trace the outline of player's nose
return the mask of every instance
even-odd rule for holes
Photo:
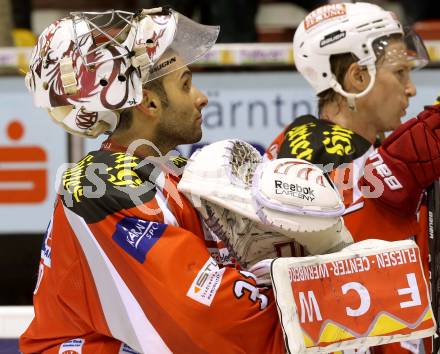
[[[202,110],[208,103],[208,97],[197,88],[193,86],[194,90],[195,104],[198,110]]]

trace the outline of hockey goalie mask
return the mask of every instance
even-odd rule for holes
[[[168,8],[157,8],[134,13],[114,10],[105,12],[72,12],[69,17],[56,21],[42,32],[34,49],[30,61],[30,70],[26,76],[26,86],[33,96],[35,105],[47,109],[53,119],[69,132],[83,136],[92,137],[111,132],[116,128],[119,118],[118,110],[139,105],[143,99],[142,85],[191,63],[206,53],[216,41],[219,27],[201,25]],[[174,56],[164,56],[165,52]]]
[[[239,140],[224,140],[204,147],[193,154],[189,160],[178,187],[180,191],[184,192],[199,211],[207,227],[213,229],[219,238],[227,245],[228,249],[244,268],[266,258],[273,258],[283,254],[278,254],[274,246],[296,241],[305,248],[307,253],[318,254],[333,252],[353,242],[351,236],[345,227],[341,216],[345,210],[342,200],[330,181],[319,168],[303,160],[289,158],[263,162],[259,152],[248,144]]]

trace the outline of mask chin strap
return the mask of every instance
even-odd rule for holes
[[[84,137],[95,138],[104,133],[110,132],[114,131],[115,127],[118,125],[120,117],[120,112],[116,111],[109,111],[103,112],[109,115],[114,115],[110,118],[114,122],[110,122],[106,120],[98,120],[94,125],[87,129],[76,129],[70,124],[65,122],[65,120],[75,109],[75,107],[71,105],[67,105],[65,106],[60,106],[47,109],[50,117],[59,125],[69,133]],[[88,112],[91,113],[99,113],[97,112]]]
[[[132,51],[134,55],[131,59],[132,66],[139,69],[141,77],[141,82],[144,83],[147,81],[149,74],[150,69],[154,64],[147,53],[145,46],[145,44],[141,43],[139,44],[135,42],[135,37],[131,38],[133,42],[132,47]],[[153,28],[152,24],[145,21],[141,21],[137,26],[144,26],[143,30],[152,32]]]
[[[73,66],[73,62],[71,57],[65,56],[60,60],[59,65],[61,76],[61,81],[64,91],[68,95],[74,95],[78,93],[79,89],[78,84]]]
[[[150,67],[151,68],[153,65],[153,63],[145,50],[145,48],[134,48],[133,50],[135,54],[133,58],[132,59],[132,65],[135,67],[139,68],[141,76],[141,82],[144,83],[148,80]]]
[[[356,112],[357,110],[355,99],[362,97],[369,93],[374,85],[376,76],[376,68],[375,64],[368,64],[367,67],[368,72],[371,79],[368,85],[365,90],[359,93],[354,93],[346,92],[342,87],[337,81],[336,77],[332,73],[332,78],[330,83],[330,87],[336,92],[340,94],[346,98],[350,110]]]
[[[153,47],[157,44],[152,41],[145,43],[136,43],[134,37],[130,40],[133,41],[133,49],[134,55],[131,60],[133,66],[139,68],[141,76],[141,82],[144,83],[147,81],[150,73],[150,69],[154,66],[154,62],[152,61],[150,57],[147,53],[146,47]],[[157,7],[159,8],[147,9],[143,9],[138,15],[139,21],[137,26],[142,26],[142,31],[148,33],[153,33],[153,22],[142,20],[147,16],[159,15],[168,12],[167,8],[163,7]]]

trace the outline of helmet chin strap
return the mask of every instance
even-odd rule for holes
[[[371,79],[367,87],[362,92],[358,93],[351,93],[344,90],[341,85],[337,82],[336,78],[332,73],[332,78],[330,83],[330,87],[336,92],[344,96],[347,100],[348,106],[351,111],[356,112],[357,110],[355,99],[362,97],[369,93],[374,85],[375,81],[376,73],[376,68],[375,64],[368,64],[367,67],[368,72]]]

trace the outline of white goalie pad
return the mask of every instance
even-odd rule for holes
[[[263,259],[281,256],[276,249],[277,245],[282,245],[294,241],[303,246],[308,254],[320,254],[338,251],[354,241],[344,225],[342,217],[344,206],[340,197],[329,180],[320,169],[305,161],[297,159],[283,159],[263,162],[259,153],[251,145],[239,140],[223,140],[204,147],[193,154],[188,162],[178,186],[179,190],[184,193],[198,210],[207,226],[227,245],[228,249],[244,268]]]
[[[366,240],[352,245],[339,252],[326,255],[303,257],[279,258],[272,261],[270,273],[287,350],[291,354],[306,353],[324,353],[366,347],[393,342],[412,340],[433,335],[435,331],[435,323],[430,302],[428,288],[422,269],[419,250],[415,242],[410,240],[391,242],[379,240]]]

